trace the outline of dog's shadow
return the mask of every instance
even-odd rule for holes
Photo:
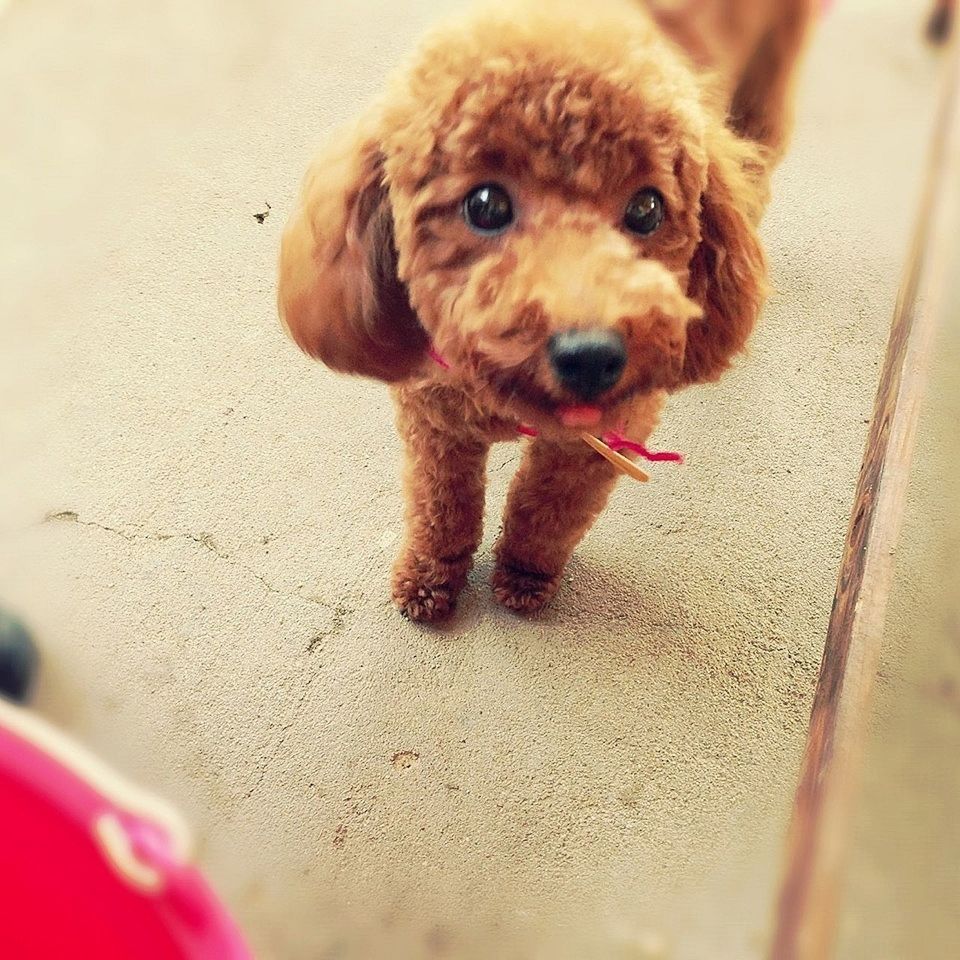
[[[445,624],[424,629],[445,641],[467,641],[476,633],[489,634],[491,630],[501,633],[511,642],[569,645],[572,634],[580,646],[590,648],[602,655],[603,648],[622,647],[624,643],[655,642],[659,645],[670,644],[690,631],[696,619],[683,592],[672,585],[652,579],[628,579],[617,571],[591,558],[575,557],[568,567],[557,595],[548,606],[537,614],[522,616],[506,610],[495,601],[490,585],[494,561],[486,558],[479,561],[461,598],[455,616]]]

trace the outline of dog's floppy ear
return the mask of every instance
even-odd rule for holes
[[[281,319],[296,343],[306,352],[335,370],[396,382],[410,376],[422,362],[430,343],[410,305],[404,284],[397,278],[397,259],[390,202],[384,178],[383,158],[374,139],[357,135],[315,160],[305,180],[300,205],[286,228],[281,247],[278,301]]]
[[[743,349],[754,327],[766,295],[766,260],[756,229],[766,201],[766,170],[759,147],[737,137],[724,126],[713,131],[708,139],[708,164],[707,183],[701,199],[701,242],[692,259],[689,296],[704,307],[704,316],[689,325],[683,379],[688,384],[717,380],[728,367],[733,357]]]

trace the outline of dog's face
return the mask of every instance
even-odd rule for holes
[[[762,300],[763,258],[753,227],[760,203],[753,151],[722,128],[713,130],[693,75],[648,25],[631,39],[595,23],[568,30],[555,19],[506,21],[437,37],[354,145],[340,155],[340,205],[331,200],[323,169],[315,167],[316,191],[308,185],[304,208],[309,236],[295,218],[285,240],[284,261],[294,263],[300,250],[310,253],[311,282],[282,267],[281,307],[300,345],[338,368],[396,381],[419,371],[430,343],[503,416],[540,426],[582,427],[612,421],[633,396],[717,377],[747,338]]]

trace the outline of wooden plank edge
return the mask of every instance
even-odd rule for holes
[[[917,227],[895,313],[843,555],[786,846],[786,860],[769,954],[770,960],[828,960],[834,953],[844,873],[866,739],[866,730],[885,623],[886,608],[893,581],[894,555],[902,523],[916,432],[954,233],[952,227],[960,195],[960,46],[955,39],[945,66],[939,112]]]

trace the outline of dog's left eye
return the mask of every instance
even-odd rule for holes
[[[662,224],[665,217],[665,202],[661,193],[653,188],[645,188],[634,195],[627,206],[624,217],[624,225],[632,232],[642,236],[649,236],[656,232]]]
[[[484,184],[473,189],[464,200],[463,208],[465,220],[474,231],[484,235],[494,235],[504,232],[514,221],[514,212],[511,198],[506,189],[497,184]]]

